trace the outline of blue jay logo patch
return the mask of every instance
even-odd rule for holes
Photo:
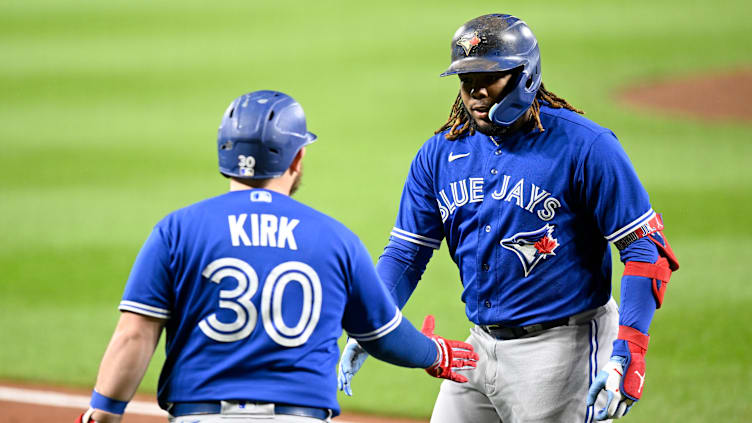
[[[474,31],[473,33],[468,33],[463,35],[455,44],[462,47],[464,51],[466,56],[469,56],[473,48],[482,42],[482,39],[478,36],[478,32]]]
[[[555,226],[548,224],[537,230],[529,232],[522,232],[515,234],[508,238],[502,239],[500,243],[503,247],[515,253],[521,261],[523,268],[525,277],[527,277],[536,265],[542,260],[550,256],[555,255],[554,251],[559,245],[557,239],[552,236]]]

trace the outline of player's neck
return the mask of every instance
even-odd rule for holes
[[[262,188],[268,190],[276,192],[285,195],[289,196],[290,194],[291,183],[285,180],[287,178],[281,177],[270,180],[268,184]],[[230,191],[238,191],[243,190],[258,189],[231,178],[230,181]]]

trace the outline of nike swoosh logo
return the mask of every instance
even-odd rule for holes
[[[470,155],[470,153],[466,153],[454,155],[451,152],[448,158],[449,163],[450,162],[454,162],[453,161]]]

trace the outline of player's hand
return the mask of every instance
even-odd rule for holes
[[[120,423],[122,420],[122,415],[114,414],[109,413],[101,410],[91,408],[80,415],[74,423]]]
[[[353,339],[349,339],[342,353],[338,368],[338,390],[343,391],[347,396],[352,396],[351,379],[359,370],[366,359],[370,355]]]
[[[604,388],[608,394],[608,402],[605,408],[596,415],[596,420],[602,420],[610,418],[619,418],[625,415],[630,409],[641,397],[644,385],[646,373],[645,355],[647,351],[649,340],[649,335],[627,326],[620,325],[618,335],[613,345],[613,354],[610,360],[598,375],[588,393],[588,406],[593,405],[599,392]]]
[[[635,401],[622,394],[622,389],[625,358],[620,356],[613,356],[598,374],[588,393],[587,406],[593,406],[600,391],[605,389],[607,396],[607,405],[596,413],[595,420],[617,419],[625,415],[629,410]]]
[[[432,376],[451,380],[457,382],[463,383],[468,381],[467,377],[455,372],[454,370],[474,368],[479,357],[474,351],[473,346],[465,342],[453,340],[448,340],[438,335],[434,334],[435,322],[434,316],[428,314],[423,323],[422,333],[433,340],[437,344],[438,354],[436,362],[430,367],[426,369],[427,373]]]
[[[91,417],[95,410],[93,408],[89,408],[86,412],[82,413],[77,419],[75,423],[97,423],[96,421],[91,418],[93,417]]]

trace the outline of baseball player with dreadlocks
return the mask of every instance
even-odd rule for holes
[[[468,339],[481,358],[467,385],[443,381],[433,412],[431,422],[579,422],[623,417],[641,396],[645,380],[645,355],[648,345],[648,329],[656,308],[660,308],[671,273],[678,269],[678,262],[663,234],[661,217],[653,211],[648,196],[614,133],[581,116],[582,112],[543,86],[538,42],[526,23],[510,15],[495,14],[476,17],[458,29],[451,42],[452,62],[442,76],[459,75],[460,90],[447,122],[421,147],[413,161],[404,186],[396,222],[376,269],[400,307],[405,306],[434,251],[445,238],[451,257],[458,266],[468,318],[475,324]],[[351,380],[367,356],[354,340],[349,341],[339,366],[339,388],[352,395]],[[626,266],[621,283],[621,302],[619,310],[611,296],[611,257],[608,242],[615,243]]]
[[[170,414],[170,423],[267,422],[313,423],[328,420],[339,413],[334,370],[338,356],[337,342],[343,328],[370,353],[383,360],[402,366],[425,368],[432,376],[464,382],[466,377],[455,373],[451,368],[474,366],[477,356],[468,344],[435,336],[433,316],[427,317],[421,334],[405,319],[379,280],[368,253],[359,239],[339,222],[290,198],[299,184],[305,147],[317,138],[307,128],[302,108],[293,98],[276,91],[258,91],[238,97],[225,111],[218,135],[219,172],[230,179],[230,192],[173,212],[157,224],[138,255],[120,303],[121,318],[103,358],[89,409],[77,422],[119,422],[127,403],[138,387],[164,327],[166,334],[166,358],[159,381],[158,398],[160,406]]]

